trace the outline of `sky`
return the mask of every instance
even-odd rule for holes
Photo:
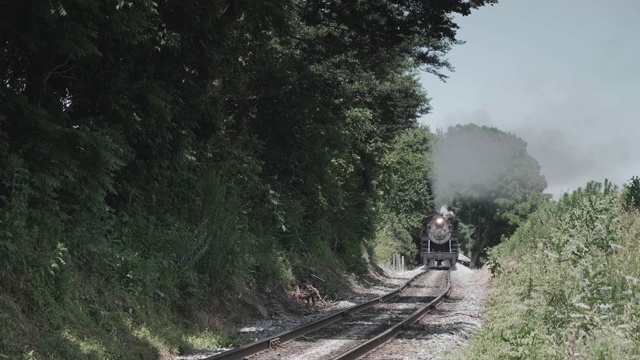
[[[450,77],[444,83],[431,74],[421,74],[420,79],[431,101],[432,111],[419,120],[433,130],[466,123],[490,126],[515,134],[527,142],[527,150],[540,164],[548,185],[546,192],[556,195],[582,187],[590,180],[602,181],[606,178],[621,186],[633,176],[640,176],[640,19],[640,0],[501,0],[497,5],[480,8],[469,16],[456,18],[459,28],[457,38],[467,43],[453,47],[447,57],[456,71],[445,73]]]

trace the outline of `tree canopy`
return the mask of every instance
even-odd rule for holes
[[[0,156],[3,160],[0,195],[3,207],[20,202],[33,209],[70,221],[79,213],[117,212],[137,207],[161,209],[159,216],[182,213],[181,204],[198,202],[194,184],[213,169],[242,197],[250,212],[264,213],[262,205],[255,201],[275,192],[291,217],[268,217],[293,224],[334,224],[346,214],[362,214],[332,232],[344,236],[359,228],[353,239],[365,237],[373,225],[369,220],[385,144],[401,131],[415,126],[417,117],[428,110],[427,99],[414,75],[417,67],[443,77],[441,70],[450,68],[444,54],[458,42],[453,14],[468,15],[471,10],[496,1],[256,1],[227,0],[209,1],[34,1],[9,2],[3,5],[0,39],[2,45],[0,103]]]
[[[432,186],[429,178],[433,171],[431,160],[429,154],[434,142],[434,135],[425,127],[420,126],[403,132],[396,137],[382,161],[384,167],[383,176],[378,187],[381,193],[381,200],[379,204],[379,217],[378,230],[374,248],[375,259],[379,262],[389,261],[392,255],[397,252],[409,259],[414,258],[418,251],[416,246],[420,241],[420,234],[421,222],[424,216],[433,206]]]

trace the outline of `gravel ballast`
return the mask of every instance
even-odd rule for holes
[[[487,269],[472,270],[461,264],[457,264],[455,270],[451,272],[452,290],[450,296],[433,311],[429,313],[413,325],[410,330],[377,349],[362,359],[412,359],[443,359],[446,355],[456,351],[465,345],[482,324],[481,316],[488,293],[487,289],[491,275]]]

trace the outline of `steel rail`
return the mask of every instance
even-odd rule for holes
[[[447,273],[447,288],[441,295],[423,307],[414,312],[406,319],[364,343],[336,357],[332,358],[332,360],[354,360],[372,351],[386,342],[396,337],[396,336],[422,317],[430,310],[436,307],[444,298],[448,297],[451,290],[451,269]]]
[[[276,347],[282,343],[295,339],[307,333],[320,329],[343,319],[344,318],[369,308],[377,304],[386,302],[398,296],[417,278],[426,273],[423,271],[413,277],[397,289],[382,296],[358,305],[356,305],[318,320],[289,331],[283,332],[273,336],[255,342],[248,345],[231,350],[203,359],[204,360],[233,360],[242,359],[266,350]]]

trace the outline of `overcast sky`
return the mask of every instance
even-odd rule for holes
[[[538,160],[549,185],[547,192],[556,194],[582,187],[590,180],[602,181],[606,178],[620,185],[635,175],[640,176],[640,0],[501,0],[499,4],[481,9],[467,17],[458,18],[458,38],[468,43],[453,48],[448,57],[455,70],[445,84],[427,73],[420,78],[431,100],[432,112],[420,120],[433,130],[459,124],[473,123],[495,127],[515,134],[527,141],[529,153]]]

